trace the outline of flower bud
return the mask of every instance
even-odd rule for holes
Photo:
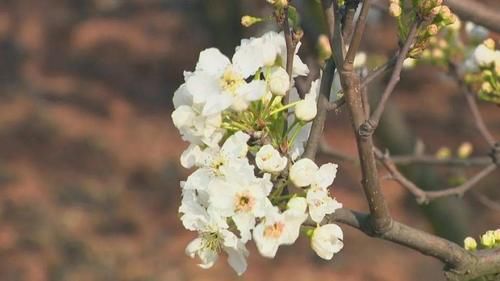
[[[488,36],[489,32],[489,30],[482,26],[474,24],[473,22],[467,22],[465,26],[465,30],[470,39],[476,41],[476,42],[485,40]]]
[[[297,118],[298,119],[305,122],[308,122],[315,118],[317,113],[317,104],[314,96],[310,95],[304,99],[298,102],[295,107],[295,114]]]
[[[469,251],[473,251],[477,249],[477,243],[475,239],[471,237],[466,237],[464,240],[464,248]]]
[[[490,48],[492,39],[489,41],[491,39],[487,39],[489,40],[486,40],[474,50],[473,55],[473,57],[476,62],[479,66],[485,66],[489,65],[494,62],[495,58],[495,53],[494,49]],[[494,41],[493,44],[494,46]]]
[[[271,173],[278,173],[282,171],[286,167],[287,163],[287,158],[281,156],[279,152],[270,144],[265,144],[267,145],[262,146],[255,156],[255,160],[258,168],[263,171]]]
[[[454,31],[459,31],[461,26],[461,22],[459,18],[454,14],[453,13],[452,21],[450,25],[447,27]]]
[[[253,25],[262,21],[264,20],[261,18],[251,16],[247,15],[246,15],[241,18],[241,25],[245,27],[249,27]]]
[[[415,67],[416,63],[416,59],[410,58],[406,58],[403,63],[403,68],[406,69],[411,69]]]
[[[451,150],[449,148],[445,147],[441,147],[436,153],[436,158],[441,159],[446,159],[450,157],[451,155]]]
[[[436,48],[432,50],[432,57],[435,59],[442,59],[444,57],[444,53],[441,49],[437,48]]]
[[[500,243],[500,229],[498,229],[494,231],[495,236],[495,240],[497,244]]]
[[[489,82],[486,81],[481,84],[481,91],[487,93],[491,93],[493,92],[493,88]]]
[[[472,144],[469,142],[463,142],[459,147],[457,152],[458,156],[458,157],[463,159],[467,158],[472,154],[473,148]]]
[[[318,46],[319,57],[321,60],[325,60],[332,56],[332,50],[330,45],[329,40],[327,36],[323,34],[321,34],[318,38],[318,42],[317,46]]]
[[[311,240],[311,246],[318,256],[326,260],[330,260],[333,258],[334,254],[339,252],[343,247],[343,233],[341,229],[338,225],[334,224],[326,224],[315,229],[312,235]]]
[[[398,3],[390,3],[389,8],[389,14],[394,17],[399,17],[401,15],[402,11],[402,10]]]
[[[271,71],[268,82],[271,93],[278,96],[284,96],[290,88],[290,79],[288,74],[284,68],[280,67],[274,67]]]
[[[442,5],[439,11],[439,13],[443,19],[448,20],[451,16],[452,15],[451,11],[448,6]]]
[[[489,38],[483,41],[483,45],[484,45],[488,48],[492,50],[495,50],[495,41],[491,38]]]
[[[433,2],[434,6],[438,6],[442,5],[443,1],[444,0],[434,0]]]
[[[426,29],[427,33],[431,36],[433,36],[437,34],[439,30],[437,25],[435,24],[432,24],[428,25]]]
[[[267,0],[267,2],[273,5],[277,8],[283,8],[287,6],[288,4],[288,0]]]
[[[319,168],[313,161],[307,158],[302,158],[293,164],[290,170],[289,177],[293,184],[298,187],[305,187],[311,184],[315,179],[315,175]]]
[[[481,236],[481,243],[484,247],[491,248],[495,245],[496,236],[494,231],[487,231],[486,233]]]
[[[434,17],[438,15],[440,11],[442,6],[437,6],[433,8],[432,8],[429,14],[429,16]]]
[[[367,59],[367,56],[365,52],[360,52],[356,54],[354,61],[353,67],[355,68],[359,68],[363,67],[366,63]]]

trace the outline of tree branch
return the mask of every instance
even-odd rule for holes
[[[438,198],[455,195],[458,196],[463,196],[464,193],[471,189],[482,179],[497,169],[497,164],[491,163],[474,176],[462,184],[458,186],[441,190],[431,191],[425,191],[408,179],[400,172],[387,154],[384,155],[379,149],[375,149],[375,153],[378,159],[389,172],[394,179],[414,195],[418,203],[427,203]]]
[[[455,166],[482,166],[494,163],[493,162],[492,158],[487,156],[479,157],[465,158],[467,159],[457,158],[446,158],[444,159],[438,158],[433,155],[396,155],[391,157],[392,162],[397,165],[404,165],[419,164],[432,165]]]
[[[390,79],[384,91],[378,104],[370,118],[360,128],[362,136],[372,135],[378,124],[385,108],[386,103],[394,89],[400,79],[400,74],[402,70],[404,61],[417,34],[418,29],[422,25],[422,21],[418,20],[413,23],[408,36],[404,44],[397,57],[396,63]]]
[[[495,32],[500,32],[500,11],[499,6],[486,5],[472,0],[445,0],[444,3],[456,14],[462,19],[474,22],[487,28]]]

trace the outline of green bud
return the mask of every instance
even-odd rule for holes
[[[481,243],[484,247],[489,248],[493,248],[495,245],[495,232],[493,231],[487,231],[486,233],[481,236]]]
[[[473,251],[477,249],[477,243],[475,239],[471,237],[468,237],[464,239],[464,248],[469,251]]]
[[[255,24],[263,21],[263,19],[261,18],[251,16],[247,15],[246,15],[241,18],[241,25],[245,27],[249,27]]]

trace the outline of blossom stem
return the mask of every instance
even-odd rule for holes
[[[268,115],[273,115],[282,111],[286,110],[291,107],[295,106],[296,104],[300,102],[300,100],[292,103],[290,103],[289,104],[282,106],[282,107],[275,110],[269,113],[271,114]]]

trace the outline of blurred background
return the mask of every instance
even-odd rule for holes
[[[345,226],[345,249],[330,262],[325,262],[315,256],[306,239],[300,238],[293,247],[281,247],[276,258],[271,260],[260,257],[254,246],[250,246],[249,270],[241,277],[237,277],[222,258],[212,270],[202,270],[184,252],[184,248],[195,235],[183,229],[177,214],[180,198],[179,182],[190,174],[179,166],[178,156],[186,146],[171,123],[172,97],[175,90],[183,81],[182,71],[193,69],[200,51],[211,46],[217,47],[230,57],[240,39],[277,28],[271,22],[244,30],[239,23],[242,14],[268,16],[272,12],[262,0],[0,0],[0,281],[92,280],[169,281],[240,280],[298,281],[315,280],[443,280],[440,263],[406,248],[370,238]],[[487,147],[475,129],[464,98],[455,82],[437,67],[423,66],[403,73],[377,137],[380,146],[396,154],[411,154],[418,139],[431,154],[444,145],[455,151],[464,140],[473,143],[475,156],[488,153]],[[499,210],[481,203],[469,193],[463,199],[449,198],[421,207],[401,187],[390,181],[383,181],[383,187],[394,217],[415,227],[434,232],[460,243],[466,235],[476,236],[500,225]],[[376,9],[371,15],[362,49],[376,62],[381,62],[397,48],[395,21]],[[341,168],[332,190],[335,197],[351,209],[366,210],[356,164],[340,162]],[[297,1],[296,5],[303,15],[303,25],[306,32],[301,54],[314,73],[318,73],[314,47],[318,34],[324,31],[315,1]],[[415,167],[404,169],[408,176],[426,188],[442,188],[472,173],[474,169]],[[336,149],[354,156],[356,151],[346,111],[330,112],[326,140]],[[500,203],[500,173],[496,172],[481,182],[475,190]],[[500,108],[480,101],[480,107],[492,132],[500,139]],[[373,83],[370,90],[376,96],[387,77]],[[499,6],[498,1],[492,0],[488,4]]]

